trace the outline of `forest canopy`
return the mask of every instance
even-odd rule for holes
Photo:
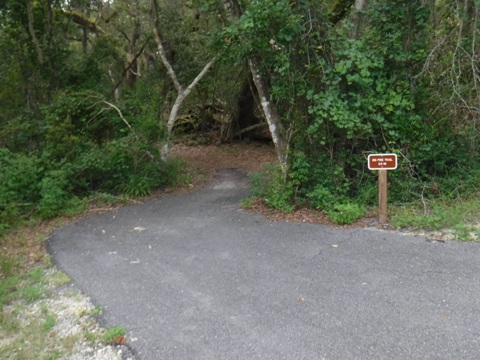
[[[479,142],[480,100],[479,23],[480,3],[476,0],[142,0],[135,1],[115,0],[2,0],[0,6],[0,228],[6,229],[19,216],[35,214],[48,218],[81,205],[82,199],[96,192],[142,196],[163,185],[174,181],[179,165],[168,158],[169,144],[179,134],[199,133],[223,142],[258,136],[259,129],[272,141],[278,156],[278,167],[268,168],[254,179],[254,190],[273,206],[287,211],[299,203],[330,212],[338,204],[370,205],[376,201],[375,174],[367,169],[366,157],[372,153],[397,153],[400,167],[391,174],[393,202],[404,203],[426,197],[454,197],[476,192],[480,184]]]

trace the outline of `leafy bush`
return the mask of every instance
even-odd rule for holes
[[[321,184],[319,184],[306,194],[306,196],[311,206],[317,209],[327,209],[331,207],[336,201],[335,197],[328,188]]]
[[[314,208],[323,210],[331,207],[333,204],[342,202],[346,199],[350,185],[344,174],[343,169],[324,156],[320,155],[312,157],[301,151],[298,151],[292,154],[292,164],[290,172],[288,176],[290,184],[295,190],[295,201],[299,203],[305,203]]]
[[[343,204],[335,204],[331,209],[325,210],[328,215],[329,219],[335,223],[340,225],[351,224],[365,215],[365,209],[361,206],[357,204],[353,203],[347,203]]]
[[[37,205],[37,212],[44,218],[50,218],[61,213],[65,208],[68,200],[71,195],[68,186],[68,175],[66,171],[59,170],[51,172],[41,180],[41,187],[40,192],[41,198]]]
[[[31,212],[40,198],[40,182],[42,177],[43,169],[39,159],[34,156],[30,156],[12,153],[7,149],[0,149],[0,226],[0,231],[8,230],[9,224],[18,222],[20,215],[27,212]]]
[[[146,121],[136,124],[135,120],[127,127],[123,118],[119,119],[117,111],[106,111],[102,101],[102,96],[91,92],[64,91],[59,93],[50,104],[43,106],[40,114],[44,120],[37,132],[38,138],[33,139],[34,131],[29,132],[27,137],[21,139],[23,146],[16,140],[16,152],[6,149],[0,149],[0,217],[0,231],[6,231],[15,222],[34,214],[44,218],[50,218],[59,214],[74,213],[85,206],[81,198],[95,191],[115,193],[123,192],[129,196],[144,196],[150,194],[154,188],[170,183],[176,182],[181,166],[179,161],[162,162],[155,144],[163,134],[163,128],[143,114],[141,118]],[[24,145],[35,142],[35,152]],[[137,125],[138,133],[131,125]],[[32,124],[34,119],[27,119]]]
[[[250,182],[252,186],[252,195],[259,197],[269,206],[275,209],[284,211],[285,212],[289,212],[293,211],[294,207],[292,204],[293,194],[293,190],[291,185],[285,181],[279,167],[268,165],[258,173],[253,173],[250,177]]]

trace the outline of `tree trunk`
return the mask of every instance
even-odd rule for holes
[[[27,10],[28,24],[29,32],[36,50],[39,64],[43,64],[44,60],[44,56],[42,48],[38,39],[35,32],[34,21],[33,6],[32,2],[29,1],[27,4]]]
[[[128,50],[126,55],[127,61],[127,66],[128,70],[126,74],[126,83],[129,87],[133,87],[137,79],[138,72],[137,61],[138,56],[136,52],[137,41],[140,39],[140,24],[137,18],[134,23],[134,26],[131,37],[129,40]]]
[[[173,129],[178,116],[178,113],[183,102],[193,89],[208,71],[215,61],[214,59],[207,63],[202,70],[185,90],[180,83],[172,66],[168,60],[160,35],[157,22],[157,11],[158,5],[156,0],[152,0],[152,4],[154,19],[153,34],[157,45],[158,53],[163,63],[167,70],[167,72],[172,81],[177,92],[177,96],[174,104],[169,114],[167,125],[167,131],[166,138],[163,143],[161,149],[161,156],[164,161],[168,159],[170,144],[170,140]]]
[[[259,95],[262,107],[272,138],[283,175],[286,179],[288,163],[288,143],[286,139],[284,128],[275,105],[270,100],[269,88],[267,81],[260,71],[260,61],[258,56],[252,55],[248,60],[249,69],[253,77],[254,83]],[[241,16],[242,12],[237,0],[224,0],[223,2],[225,11],[228,16],[229,14],[233,21],[238,19]]]
[[[360,30],[362,23],[362,17],[361,11],[363,11],[367,5],[367,0],[356,0],[355,3],[355,12],[353,16],[353,26],[349,34],[349,38],[352,39],[358,39],[360,34]]]
[[[346,14],[350,11],[350,9],[355,2],[357,0],[337,0],[332,7],[328,17],[330,22],[334,25],[335,25],[345,18]]]
[[[269,128],[283,175],[286,177],[288,161],[288,143],[285,136],[285,131],[275,105],[270,100],[269,90],[268,85],[264,77],[261,75],[259,61],[257,58],[252,56],[248,61],[249,67],[253,77],[254,82],[258,92],[265,117],[268,124]]]

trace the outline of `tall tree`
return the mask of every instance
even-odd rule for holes
[[[157,0],[152,0],[153,26],[153,32],[159,55],[163,64],[167,70],[167,72],[173,83],[177,94],[175,101],[170,111],[167,122],[167,133],[162,146],[161,153],[163,159],[167,159],[168,157],[171,135],[178,116],[179,111],[181,106],[187,97],[208,71],[211,68],[215,61],[214,59],[210,60],[197,75],[189,85],[185,89],[181,84],[173,67],[169,61],[164,47],[159,28],[158,16],[159,6]]]

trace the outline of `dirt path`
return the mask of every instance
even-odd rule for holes
[[[174,145],[171,150],[171,155],[180,157],[192,165],[205,170],[211,173],[215,170],[225,168],[235,168],[243,170],[248,173],[260,171],[264,165],[271,163],[275,163],[277,159],[273,145],[257,142],[250,143],[238,143],[214,145],[194,146],[189,146],[181,144]]]

